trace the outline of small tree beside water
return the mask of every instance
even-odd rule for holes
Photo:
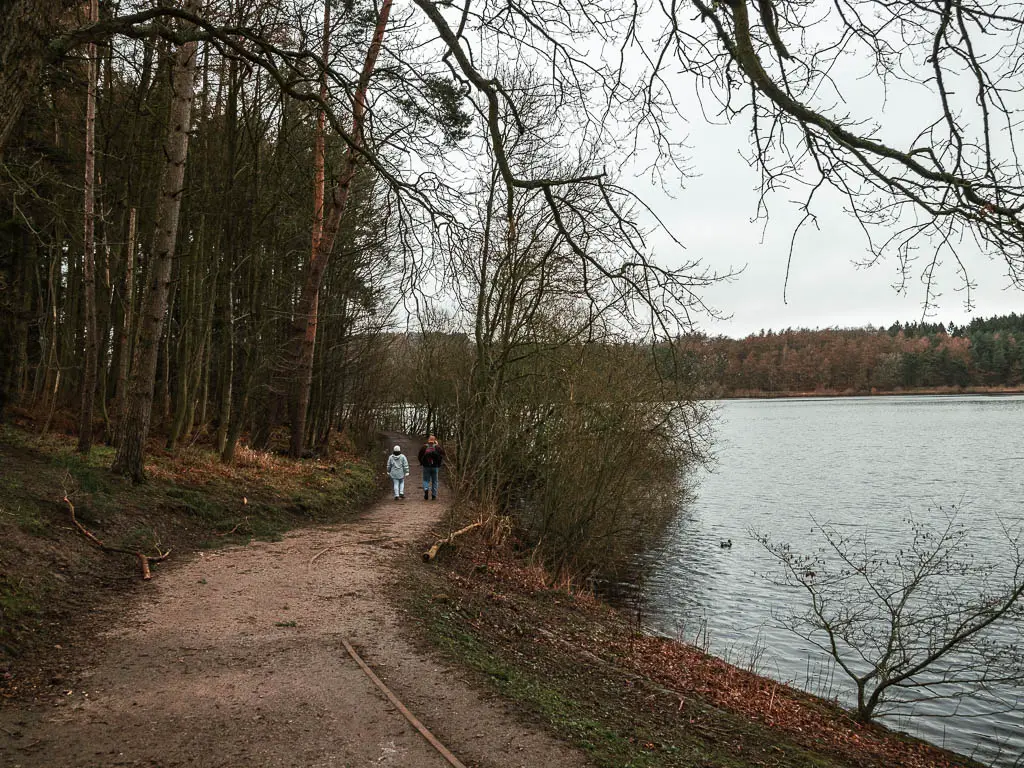
[[[828,655],[856,687],[856,717],[864,723],[899,704],[898,693],[909,699],[961,699],[996,687],[1024,683],[1024,650],[1019,623],[1024,616],[1024,539],[1021,528],[1002,525],[1007,545],[1003,557],[996,562],[975,555],[971,533],[955,507],[943,512],[939,523],[908,518],[906,543],[894,550],[873,545],[865,533],[848,534],[831,525],[814,523],[825,542],[816,553],[801,553],[758,532],[758,540],[781,567],[781,576],[772,576],[780,585],[803,590],[807,607],[778,617],[785,627]]]
[[[452,480],[460,495],[484,514],[512,520],[520,537],[552,571],[567,579],[618,570],[672,519],[679,502],[684,472],[706,458],[708,439],[708,407],[694,399],[697,387],[671,340],[692,327],[692,318],[710,313],[697,294],[719,278],[694,262],[669,268],[655,263],[635,209],[608,210],[605,201],[615,182],[567,185],[558,193],[573,214],[565,217],[552,210],[550,195],[540,188],[519,189],[502,175],[503,164],[553,178],[571,178],[575,171],[551,153],[546,136],[558,122],[533,74],[522,71],[507,75],[517,83],[515,120],[523,127],[508,134],[502,155],[488,149],[489,169],[480,175],[477,191],[466,199],[474,212],[444,245],[446,282],[455,304],[441,324],[437,313],[420,313],[424,331],[418,349],[443,364],[418,365],[409,397],[430,413],[432,423],[451,427],[447,436]],[[596,158],[605,150],[599,142],[589,149]]]

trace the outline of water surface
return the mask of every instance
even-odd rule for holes
[[[906,545],[906,516],[941,524],[954,504],[970,527],[972,546],[978,559],[1005,562],[1005,538],[999,521],[1019,525],[1024,515],[1024,397],[907,397],[723,401],[719,406],[716,467],[699,480],[696,500],[688,504],[661,546],[649,555],[653,566],[644,589],[649,623],[659,632],[709,646],[710,651],[744,667],[753,663],[759,672],[850,704],[851,687],[808,642],[779,627],[775,617],[802,605],[799,591],[780,589],[764,576],[778,571],[771,558],[748,532],[753,529],[812,551],[816,541],[814,520],[846,531],[866,533],[875,542],[897,548]],[[893,715],[885,722],[938,744],[1002,767],[1024,765],[1024,686],[1003,686],[997,692],[998,700],[975,696],[957,705],[949,701],[911,706],[911,717]],[[1002,629],[1003,637],[1021,643],[1024,633],[1017,625]],[[729,550],[718,545],[728,538],[734,543]]]

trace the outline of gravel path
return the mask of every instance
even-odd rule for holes
[[[384,500],[353,524],[299,531],[281,541],[195,554],[190,562],[156,574],[150,597],[139,601],[120,624],[103,635],[93,661],[76,675],[75,688],[29,708],[0,710],[0,766],[161,766],[290,766],[406,766],[442,768],[448,765],[361,671],[342,646],[345,637],[409,709],[468,767],[505,768],[587,765],[582,758],[544,733],[521,723],[505,704],[472,689],[458,673],[402,639],[400,612],[387,602],[385,586],[395,576],[389,564],[403,547],[439,521],[445,502],[425,502],[417,488],[418,472],[414,468],[406,501]]]

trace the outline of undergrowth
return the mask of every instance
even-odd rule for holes
[[[42,436],[14,426],[0,424],[0,592],[0,673],[6,673],[15,658],[35,648],[53,647],[66,624],[77,622],[107,590],[131,588],[136,582],[133,558],[100,552],[72,527],[65,493],[73,503],[77,520],[106,544],[150,554],[172,550],[172,561],[190,550],[280,538],[287,530],[309,524],[338,522],[352,517],[380,496],[379,478],[366,461],[352,454],[336,454],[332,460],[300,461],[241,448],[233,465],[224,466],[214,451],[196,446],[171,454],[151,444],[146,483],[137,486],[109,471],[114,449],[96,445],[87,457],[78,454],[72,437],[58,434]]]

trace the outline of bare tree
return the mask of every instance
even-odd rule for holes
[[[969,533],[956,508],[951,508],[942,524],[907,519],[908,542],[889,550],[870,545],[864,534],[846,534],[830,525],[816,525],[826,541],[821,552],[803,554],[762,534],[756,534],[764,547],[782,566],[781,585],[800,587],[807,599],[807,610],[780,616],[783,625],[831,657],[856,687],[857,718],[868,722],[887,707],[899,706],[899,691],[909,691],[914,698],[961,698],[1003,683],[1019,684],[1024,678],[1024,654],[1013,629],[1024,615],[1024,542],[1021,530],[1005,529],[1009,545],[1006,556],[994,564],[975,557]]]
[[[450,243],[444,283],[459,305],[443,333],[424,334],[423,351],[436,353],[446,364],[423,366],[411,399],[427,409],[435,423],[451,427],[452,481],[483,510],[511,516],[553,569],[572,575],[615,572],[676,513],[686,470],[702,460],[706,409],[659,366],[659,354],[670,350],[652,343],[669,323],[684,322],[685,313],[708,313],[697,294],[717,277],[689,263],[668,271],[639,260],[636,251],[643,230],[628,210],[610,210],[597,184],[566,182],[552,192],[566,208],[551,205],[546,189],[516,186],[519,177],[573,178],[588,160],[570,167],[536,136],[555,120],[543,86],[532,74],[503,71],[502,77],[516,96],[500,109],[516,109],[516,127],[510,117],[502,135],[504,159],[499,162],[488,146],[489,172],[481,177],[472,198],[474,210],[466,230]],[[499,163],[504,161],[513,181],[503,174]]]
[[[1024,104],[1020,87],[1024,5],[1018,0],[991,3],[984,0],[882,0],[721,0],[690,0],[698,16],[687,20],[683,6],[668,7],[655,70],[663,75],[670,62],[697,77],[708,117],[751,121],[751,164],[760,172],[762,197],[759,213],[767,217],[767,197],[773,190],[801,190],[801,226],[816,225],[818,208],[836,204],[825,192],[831,188],[865,231],[869,264],[892,254],[899,262],[902,290],[916,267],[924,284],[926,314],[938,295],[938,269],[944,259],[951,260],[971,306],[970,262],[978,248],[1004,261],[1011,284],[1021,288],[1024,270],[1024,177],[1014,136]],[[876,110],[891,96],[897,101],[915,93],[921,107],[901,121],[878,119]],[[867,109],[855,83],[871,82]]]

